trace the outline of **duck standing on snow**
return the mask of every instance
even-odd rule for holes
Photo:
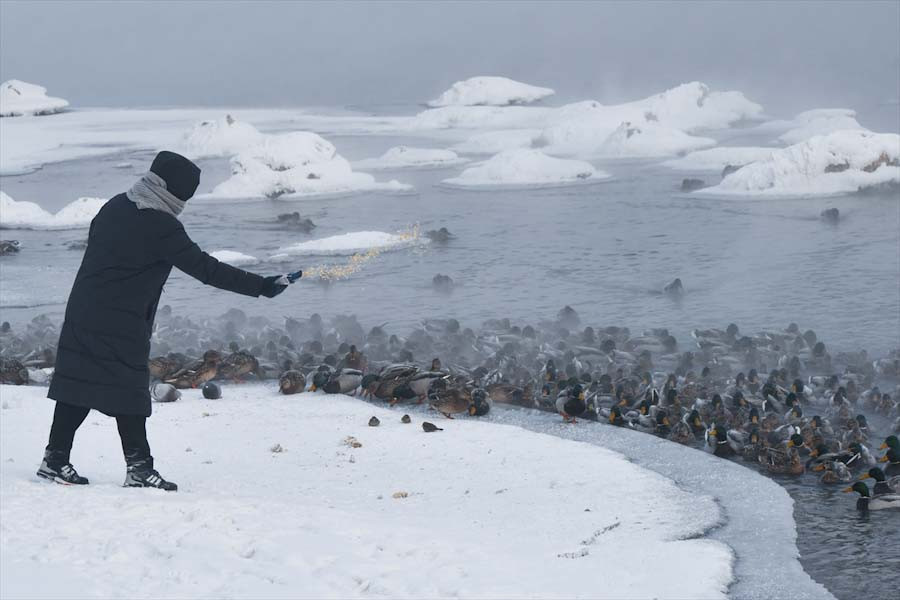
[[[303,373],[299,371],[291,369],[283,372],[279,378],[279,391],[285,395],[290,395],[300,393],[305,390],[306,383],[306,379]]]
[[[466,387],[454,385],[448,385],[445,380],[440,380],[444,385],[433,385],[428,394],[428,398],[430,406],[451,420],[453,414],[468,412],[472,402],[471,392]]]
[[[88,484],[70,464],[70,453],[75,433],[92,408],[116,417],[126,463],[126,487],[152,487],[172,491],[178,486],[163,479],[155,469],[146,434],[146,420],[151,414],[148,365],[151,337],[161,292],[173,266],[205,284],[245,295],[274,297],[288,287],[279,283],[280,275],[264,277],[227,265],[206,254],[190,239],[178,217],[200,183],[200,169],[187,158],[164,150],[155,157],[149,171],[127,192],[115,196],[102,207],[91,223],[87,246],[67,302],[65,317],[59,338],[55,369],[47,396],[57,401],[50,436],[37,476],[62,484]],[[203,377],[189,383],[196,386]]]
[[[555,405],[558,413],[562,416],[564,421],[572,423],[576,423],[576,418],[584,414],[586,410],[585,396],[583,388],[580,384],[576,384],[568,387],[559,393]]]

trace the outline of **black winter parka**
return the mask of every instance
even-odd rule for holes
[[[260,296],[264,281],[262,277],[220,262],[203,251],[190,239],[178,218],[162,211],[138,208],[125,194],[118,194],[105,204],[91,223],[87,248],[69,297],[58,347],[56,363],[48,397],[63,403],[96,409],[109,415],[151,415],[148,364],[151,334],[161,292],[173,266],[208,285],[250,296]]]

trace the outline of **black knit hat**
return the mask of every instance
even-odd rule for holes
[[[161,151],[156,156],[149,170],[165,180],[167,190],[184,202],[189,200],[194,194],[199,184],[201,169],[190,160],[176,153],[168,151]]]

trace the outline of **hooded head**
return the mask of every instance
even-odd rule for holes
[[[185,201],[189,200],[194,194],[199,185],[201,169],[186,157],[170,151],[161,151],[156,156],[149,170],[162,178],[166,183],[166,189],[180,200]]]

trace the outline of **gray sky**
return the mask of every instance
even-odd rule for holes
[[[179,2],[1,2],[0,7],[0,79],[18,78],[47,86],[51,92],[82,106],[192,105],[233,104],[266,106],[407,104],[429,100],[456,80],[479,74],[498,74],[558,89],[560,101],[591,98],[606,102],[633,99],[690,80],[703,80],[717,89],[739,89],[781,115],[811,107],[845,106],[865,111],[898,99],[900,89],[900,1],[864,2],[731,2],[423,3]]]

